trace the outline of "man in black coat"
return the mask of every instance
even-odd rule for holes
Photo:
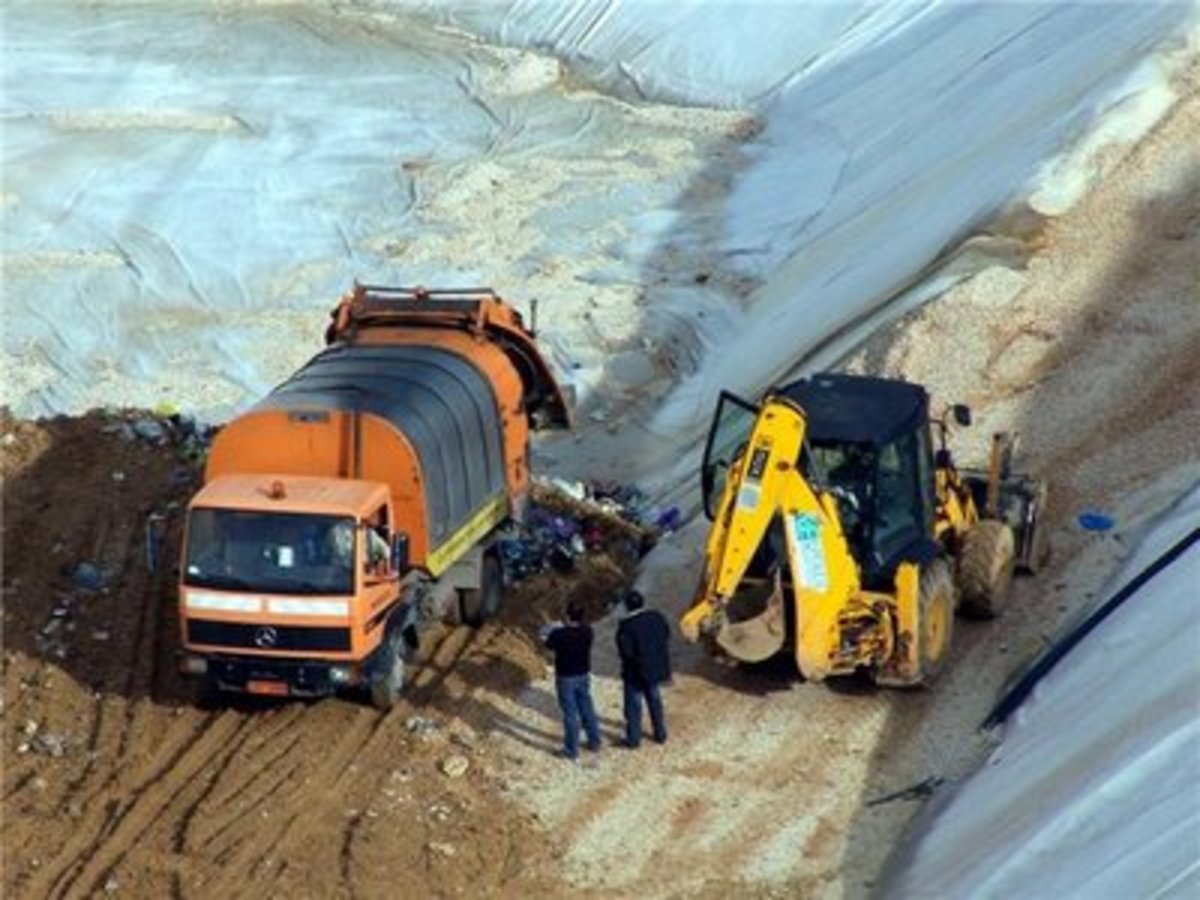
[[[545,645],[555,653],[556,691],[563,717],[564,735],[563,757],[572,760],[578,759],[579,751],[579,733],[581,722],[586,733],[588,750],[599,751],[601,742],[598,721],[590,691],[590,661],[593,633],[591,626],[584,621],[584,611],[577,602],[571,601],[566,608],[566,623],[545,627],[542,636]]]
[[[634,748],[640,745],[642,730],[642,701],[644,697],[649,711],[654,740],[662,745],[668,739],[660,685],[671,678],[669,652],[670,628],[665,617],[656,610],[645,608],[644,597],[634,589],[625,593],[623,601],[625,611],[618,626],[616,640],[621,663],[624,699],[625,731],[625,747]]]

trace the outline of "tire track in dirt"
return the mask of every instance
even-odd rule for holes
[[[159,795],[187,785],[190,779],[202,766],[202,761],[194,758],[213,745],[232,738],[246,723],[237,721],[237,714],[227,713],[207,718],[197,730],[165,742],[151,764],[149,774],[120,796],[109,786],[98,788],[74,831],[50,865],[30,881],[31,893],[36,896],[67,897],[82,880],[92,889],[100,871],[110,868],[113,861],[124,854],[144,828],[138,829],[148,807],[157,808],[160,815],[164,806]],[[117,780],[120,768],[116,767],[108,785]]]
[[[370,710],[358,709],[352,722],[342,732],[334,744],[317,752],[300,754],[307,760],[318,760],[303,783],[303,788],[285,793],[269,818],[258,818],[247,840],[221,854],[223,861],[219,877],[205,886],[216,897],[232,895],[249,880],[260,878],[288,843],[302,836],[305,827],[301,819],[321,819],[317,811],[341,799],[338,788],[341,777],[356,758],[368,758],[366,742],[378,716]],[[309,729],[305,734],[321,742],[320,729]],[[243,819],[257,818],[244,811],[240,814]]]

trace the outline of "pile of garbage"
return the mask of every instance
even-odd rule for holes
[[[157,447],[172,446],[182,461],[194,468],[202,467],[217,428],[203,424],[169,406],[164,406],[152,411],[107,411],[108,422],[102,430],[106,433],[115,433],[128,442],[135,441]]]
[[[506,579],[510,584],[547,570],[563,573],[572,572],[581,558],[600,552],[617,561],[632,564],[645,555],[662,536],[681,526],[682,517],[678,507],[656,508],[636,486],[600,482],[570,482],[559,479],[535,480],[524,522],[512,528],[498,542]]]

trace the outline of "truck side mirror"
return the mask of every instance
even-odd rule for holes
[[[970,408],[964,404],[954,404],[952,410],[955,420],[958,425],[966,427],[971,425],[972,420]]]
[[[391,563],[393,572],[402,572],[408,568],[409,562],[409,536],[403,532],[398,532],[392,535],[391,552]]]

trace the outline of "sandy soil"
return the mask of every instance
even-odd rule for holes
[[[177,635],[169,567],[147,570],[142,529],[152,511],[174,523],[193,478],[172,449],[125,441],[104,416],[2,424],[4,524],[3,886],[6,896],[518,896],[640,896],[860,897],[876,887],[887,858],[921,801],[869,802],[935,775],[952,783],[980,761],[991,740],[976,729],[1007,679],[1046,644],[1062,623],[1090,605],[1146,518],[1200,474],[1200,364],[1200,72],[1193,67],[1181,82],[1182,102],[1077,209],[1026,238],[1037,251],[1024,271],[990,270],[870,341],[847,365],[926,381],[937,400],[971,402],[978,424],[962,437],[965,461],[1001,426],[1023,432],[1026,466],[1052,479],[1052,564],[1041,576],[1019,582],[1009,612],[996,623],[959,623],[952,666],[933,692],[887,692],[856,684],[800,685],[784,671],[733,671],[677,644],[675,685],[668,694],[671,742],[632,753],[611,748],[575,767],[551,756],[560,738],[552,688],[532,630],[579,583],[554,578],[526,584],[507,619],[476,632],[453,628],[433,637],[412,695],[388,716],[347,702],[197,708],[171,666]],[[697,574],[698,529],[692,528],[657,550],[642,577],[655,603],[680,612]],[[596,692],[609,738],[617,736],[619,703],[610,619],[600,622]],[[1080,531],[1074,516],[1085,507],[1114,513],[1119,527],[1104,536]],[[105,571],[104,590],[74,588],[70,573],[85,560]],[[600,570],[589,590],[604,592],[623,575]],[[452,755],[470,764],[461,778],[441,771]]]

